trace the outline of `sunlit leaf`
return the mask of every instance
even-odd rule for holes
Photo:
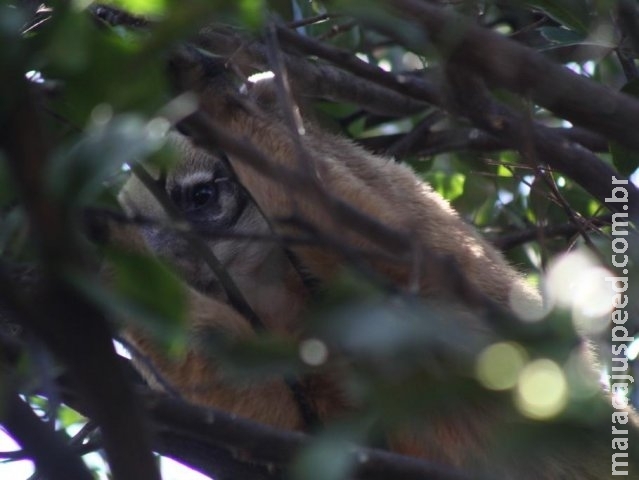
[[[513,177],[513,173],[511,169],[504,165],[500,164],[497,168],[497,175],[501,177]]]
[[[154,15],[156,16],[165,13],[169,2],[166,0],[108,0],[103,3],[117,7],[119,7],[123,10],[132,14],[144,16]]]
[[[440,171],[434,171],[427,174],[426,178],[434,189],[445,198],[450,201],[455,199],[463,194],[466,177],[461,173],[457,173],[457,172],[450,174]]]
[[[262,26],[265,17],[266,7],[266,2],[263,0],[241,0],[236,3],[239,10],[240,16],[241,19],[246,26],[250,28],[256,29]]]
[[[67,428],[70,426],[86,421],[86,418],[76,411],[70,408],[65,405],[62,405],[58,413],[58,418],[63,428]]]

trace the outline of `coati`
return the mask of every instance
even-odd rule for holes
[[[222,68],[218,76],[197,79],[186,86],[199,95],[199,114],[241,142],[247,142],[268,158],[268,164],[256,169],[249,159],[227,151],[215,156],[178,133],[171,133],[169,141],[180,154],[179,162],[162,180],[167,195],[191,226],[209,244],[267,330],[292,338],[303,336],[305,311],[313,295],[305,280],[327,284],[348,260],[349,252],[369,252],[364,261],[373,273],[401,290],[413,290],[425,299],[435,299],[452,286],[437,269],[430,271],[423,260],[430,255],[450,260],[450,269],[459,269],[469,287],[510,313],[541,309],[540,295],[436,193],[407,167],[390,159],[370,154],[349,140],[327,132],[308,120],[298,125],[277,101],[271,81],[261,82],[242,94]],[[581,438],[572,445],[542,445],[536,450],[498,456],[493,452],[495,431],[512,421],[524,422],[498,402],[457,399],[452,411],[427,414],[423,424],[387,432],[387,444],[391,449],[497,478],[536,479],[598,479],[610,477],[610,438]],[[194,344],[179,361],[165,356],[143,331],[130,329],[126,334],[135,347],[150,359],[159,373],[187,399],[198,404],[212,406],[280,428],[305,430],[305,417],[290,386],[280,377],[248,385],[229,383],[215,363]],[[161,225],[167,214],[136,177],[131,179],[119,196],[126,213],[159,222],[138,229],[149,249],[170,261],[188,285],[190,326],[194,340],[213,328],[238,339],[256,335],[253,325],[231,305],[219,281],[185,239]],[[329,371],[320,373],[301,382],[312,411],[325,423],[358,406],[341,387],[338,376]],[[317,244],[291,244],[285,249],[277,243],[219,236],[220,231],[260,235],[313,233],[321,241]],[[458,326],[480,337],[495,338],[492,328],[459,299]],[[380,241],[374,226],[396,233],[398,238],[406,239],[406,252],[392,251],[391,241]],[[344,221],[353,208],[357,218],[365,218],[358,226]],[[124,244],[132,232],[118,232]],[[151,373],[148,381],[161,388]]]

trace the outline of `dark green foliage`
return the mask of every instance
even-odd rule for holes
[[[409,165],[459,212],[460,216],[486,234],[531,281],[542,281],[553,257],[586,246],[612,271],[607,208],[575,174],[592,158],[624,177],[636,174],[639,163],[637,149],[595,128],[587,131],[548,104],[535,103],[532,86],[502,85],[479,68],[465,72],[468,78],[480,78],[489,101],[520,116],[526,135],[499,136],[498,114],[481,103],[465,106],[456,101],[449,77],[455,49],[470,24],[483,26],[589,78],[591,82],[638,97],[638,32],[617,21],[617,2],[576,0],[499,2],[452,2],[446,8],[472,18],[445,26],[450,42],[446,45],[415,19],[407,19],[383,7],[387,2],[245,1],[114,1],[109,3],[152,22],[150,27],[106,21],[84,2],[51,2],[52,11],[33,15],[26,2],[0,1],[0,129],[13,124],[23,105],[36,105],[31,125],[0,144],[0,289],[9,284],[3,276],[16,264],[44,272],[46,278],[61,279],[76,297],[108,320],[111,331],[122,325],[143,328],[171,355],[183,353],[189,336],[185,287],[167,265],[148,254],[106,248],[89,234],[86,217],[123,221],[116,198],[133,165],[152,164],[159,171],[172,160],[162,136],[172,123],[193,110],[188,98],[176,97],[167,78],[167,59],[201,27],[212,23],[230,46],[210,45],[212,55],[247,57],[244,75],[270,69],[264,52],[275,46],[267,33],[295,20],[295,32],[336,50],[324,55],[279,39],[282,54],[341,75],[349,70],[350,91],[319,77],[304,99],[310,114],[326,127]],[[544,320],[516,331],[477,335],[442,301],[425,302],[388,288],[381,280],[356,269],[341,273],[315,297],[306,315],[305,341],[321,341],[330,361],[344,367],[344,388],[360,407],[357,413],[328,426],[292,464],[293,479],[347,479],[356,466],[350,448],[354,441],[379,446],[382,428],[430,420],[433,411],[454,412],[468,400],[498,399],[513,417],[522,418],[515,386],[497,392],[483,386],[477,373],[478,358],[495,342],[516,343],[523,366],[551,358],[565,375],[567,402],[557,416],[498,431],[497,449],[506,456],[538,443],[547,421],[556,431],[558,444],[600,429],[601,401],[589,382],[569,368],[577,338],[569,312],[560,308]],[[218,360],[231,381],[296,377],[326,369],[324,362],[311,363],[303,354],[304,343],[264,333],[238,343],[211,332],[200,339],[202,350]],[[48,341],[30,332],[15,360],[0,357],[0,393],[29,395],[29,403],[56,419],[58,430],[74,429],[88,420],[68,406],[66,378],[46,378],[39,369],[37,353]],[[34,233],[48,226],[46,215],[34,224],[34,208],[54,205],[63,238],[77,246],[77,263],[53,273]],[[570,146],[579,133],[580,149],[592,156],[562,172],[540,153],[532,125],[561,136]],[[31,289],[17,281],[0,299],[0,354],[16,317],[48,314],[23,295]],[[45,155],[28,167],[42,197],[38,206],[29,205],[25,179],[18,180],[14,144],[28,150],[36,141]],[[363,91],[384,86],[389,112],[361,100]],[[627,236],[631,246],[630,283],[638,286],[636,236]],[[603,345],[602,368],[610,363],[608,330],[595,339]],[[378,69],[367,77],[351,65],[359,59]],[[573,107],[589,118],[591,97]],[[95,319],[82,317],[74,324],[79,330],[92,325]],[[477,119],[484,113],[498,126],[493,131]],[[394,94],[406,101],[405,114],[397,113]],[[93,451],[102,446],[102,437],[91,434]],[[475,46],[488,64],[494,55]],[[408,80],[419,82],[425,91],[416,93]],[[92,415],[92,405],[83,405],[82,414]],[[24,307],[12,312],[12,298]],[[592,172],[589,179],[609,183]],[[234,459],[243,449],[233,445]],[[614,120],[598,119],[607,128]],[[627,328],[636,331],[636,317]]]

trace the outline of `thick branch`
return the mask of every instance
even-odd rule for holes
[[[234,417],[220,411],[198,407],[157,394],[149,394],[147,405],[156,423],[165,426],[175,433],[184,435],[188,438],[198,439],[204,444],[243,452],[244,457],[256,463],[283,468],[287,466],[301,448],[308,445],[309,437],[302,433],[281,431],[246,419]],[[461,480],[467,477],[442,466],[418,459],[353,445],[352,455],[355,466],[355,478],[372,480],[394,478],[422,480],[438,479],[445,480]]]
[[[111,333],[106,321],[95,308],[79,296],[68,284],[64,275],[71,271],[80,272],[86,271],[81,258],[81,249],[71,231],[69,208],[47,196],[43,183],[50,153],[37,111],[34,99],[25,82],[15,80],[12,102],[7,106],[0,120],[0,145],[6,154],[17,187],[29,216],[43,266],[44,275],[38,303],[17,300],[22,296],[12,286],[10,279],[0,278],[3,287],[0,294],[9,303],[14,303],[25,325],[40,337],[76,379],[92,408],[92,414],[100,425],[105,441],[105,447],[114,476],[119,480],[132,480],[142,478],[159,479],[159,474],[150,451],[150,444],[141,410],[116,360],[116,356],[111,341]]]
[[[371,151],[383,154],[392,154],[398,158],[402,158],[410,155],[429,156],[441,153],[458,151],[491,152],[513,149],[512,145],[478,128],[469,128],[460,127],[441,131],[430,131],[418,137],[413,137],[414,141],[400,149],[394,146],[415,131],[414,130],[407,134],[396,134],[361,138],[355,140],[360,144]],[[578,143],[589,150],[597,152],[608,152],[609,146],[605,139],[599,135],[578,127],[571,128],[550,128],[549,130],[558,134],[570,141]],[[388,150],[392,145],[394,151]]]
[[[366,107],[369,111],[386,115],[392,114],[399,116],[416,113],[424,109],[426,104],[399,93],[363,80],[348,72],[329,65],[304,59],[298,56],[282,53],[282,58],[287,72],[295,81],[296,89],[307,97],[355,103]],[[218,28],[209,28],[201,32],[196,38],[195,43],[213,53],[232,58],[233,63],[245,68],[247,73],[268,70],[267,48],[261,43],[254,41],[250,43],[242,39],[234,32],[223,31]]]
[[[422,78],[413,75],[397,76],[361,60],[350,52],[317,41],[286,28],[281,27],[277,29],[277,33],[283,44],[293,47],[303,53],[320,57],[330,61],[336,65],[363,78],[403,94],[433,105],[441,105],[444,98],[440,89],[436,84],[426,81]],[[390,113],[387,106],[386,111],[381,113],[386,114]]]

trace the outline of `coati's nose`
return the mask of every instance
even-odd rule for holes
[[[166,252],[170,252],[174,249],[176,249],[181,240],[174,232],[168,229],[157,226],[149,225],[141,227],[141,232],[145,240],[153,252],[161,256],[163,256]]]

